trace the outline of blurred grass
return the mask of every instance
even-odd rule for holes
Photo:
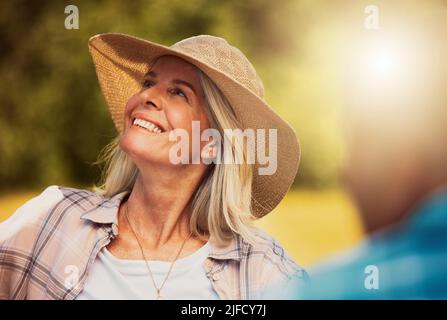
[[[285,198],[274,211],[257,222],[257,226],[265,230],[279,241],[293,258],[301,265],[305,267],[312,265],[330,254],[354,245],[362,238],[363,232],[357,213],[348,196],[342,190],[327,190],[323,191],[305,190],[291,190]],[[5,219],[29,199],[39,194],[39,190],[35,192],[18,192],[0,196],[0,221]]]

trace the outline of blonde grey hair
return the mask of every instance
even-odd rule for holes
[[[192,209],[190,221],[190,228],[194,235],[203,238],[209,235],[218,246],[227,243],[235,234],[239,234],[245,241],[252,244],[256,242],[255,229],[252,223],[254,219],[251,208],[253,169],[252,165],[247,163],[247,153],[241,141],[231,139],[231,150],[230,155],[236,159],[244,159],[243,163],[234,161],[230,164],[218,163],[210,164],[199,186],[196,190],[190,203]],[[94,190],[104,196],[109,197],[124,191],[131,191],[138,174],[138,169],[131,159],[119,146],[120,134],[100,152],[97,163],[105,163],[99,187],[94,186]],[[218,87],[204,73],[197,69],[207,104],[207,113],[211,126],[219,131],[221,137],[225,137],[224,129],[240,128],[230,104]],[[220,150],[224,150],[222,144]]]

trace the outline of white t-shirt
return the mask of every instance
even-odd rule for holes
[[[119,299],[132,299],[139,300],[150,299],[155,299],[156,295],[156,291],[144,260],[127,260],[119,259],[114,256],[104,247],[98,254],[94,263],[90,270],[84,289],[76,298],[80,300],[102,299],[106,300]],[[209,252],[209,242],[192,254],[176,261],[170,274],[166,282],[161,291],[161,295],[164,299],[171,300],[192,299],[207,300],[219,298],[206,274],[203,264]],[[162,284],[171,265],[171,262],[159,261],[148,261],[149,265],[158,288]]]

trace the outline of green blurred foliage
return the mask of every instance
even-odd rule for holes
[[[340,13],[340,1],[247,0],[243,1],[178,0],[130,1],[32,1],[16,0],[1,2],[0,7],[0,190],[31,188],[52,184],[73,185],[91,185],[99,179],[99,168],[92,165],[102,147],[112,139],[116,132],[105,105],[87,47],[87,40],[94,34],[106,32],[121,32],[169,45],[184,38],[199,34],[210,34],[223,37],[243,51],[254,64],[265,83],[267,102],[296,129],[302,146],[302,159],[295,185],[325,187],[335,184],[341,156],[337,116],[341,102],[336,76],[337,66],[323,54],[328,46],[338,46],[330,36],[338,22],[332,20],[335,7]],[[66,16],[63,9],[70,4],[78,5],[80,15],[80,30],[65,30],[64,23]]]

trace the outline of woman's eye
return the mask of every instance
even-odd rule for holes
[[[144,86],[142,87],[148,87],[154,84],[153,83],[153,82],[149,80],[144,80],[142,85]]]
[[[183,97],[186,98],[187,98],[185,93],[180,89],[175,89],[174,88],[173,93]]]
[[[181,89],[177,88],[173,89],[171,91],[172,94],[178,95],[188,100],[186,95]],[[154,85],[154,82],[150,80],[144,80],[142,84],[142,87],[146,88],[150,87]]]

